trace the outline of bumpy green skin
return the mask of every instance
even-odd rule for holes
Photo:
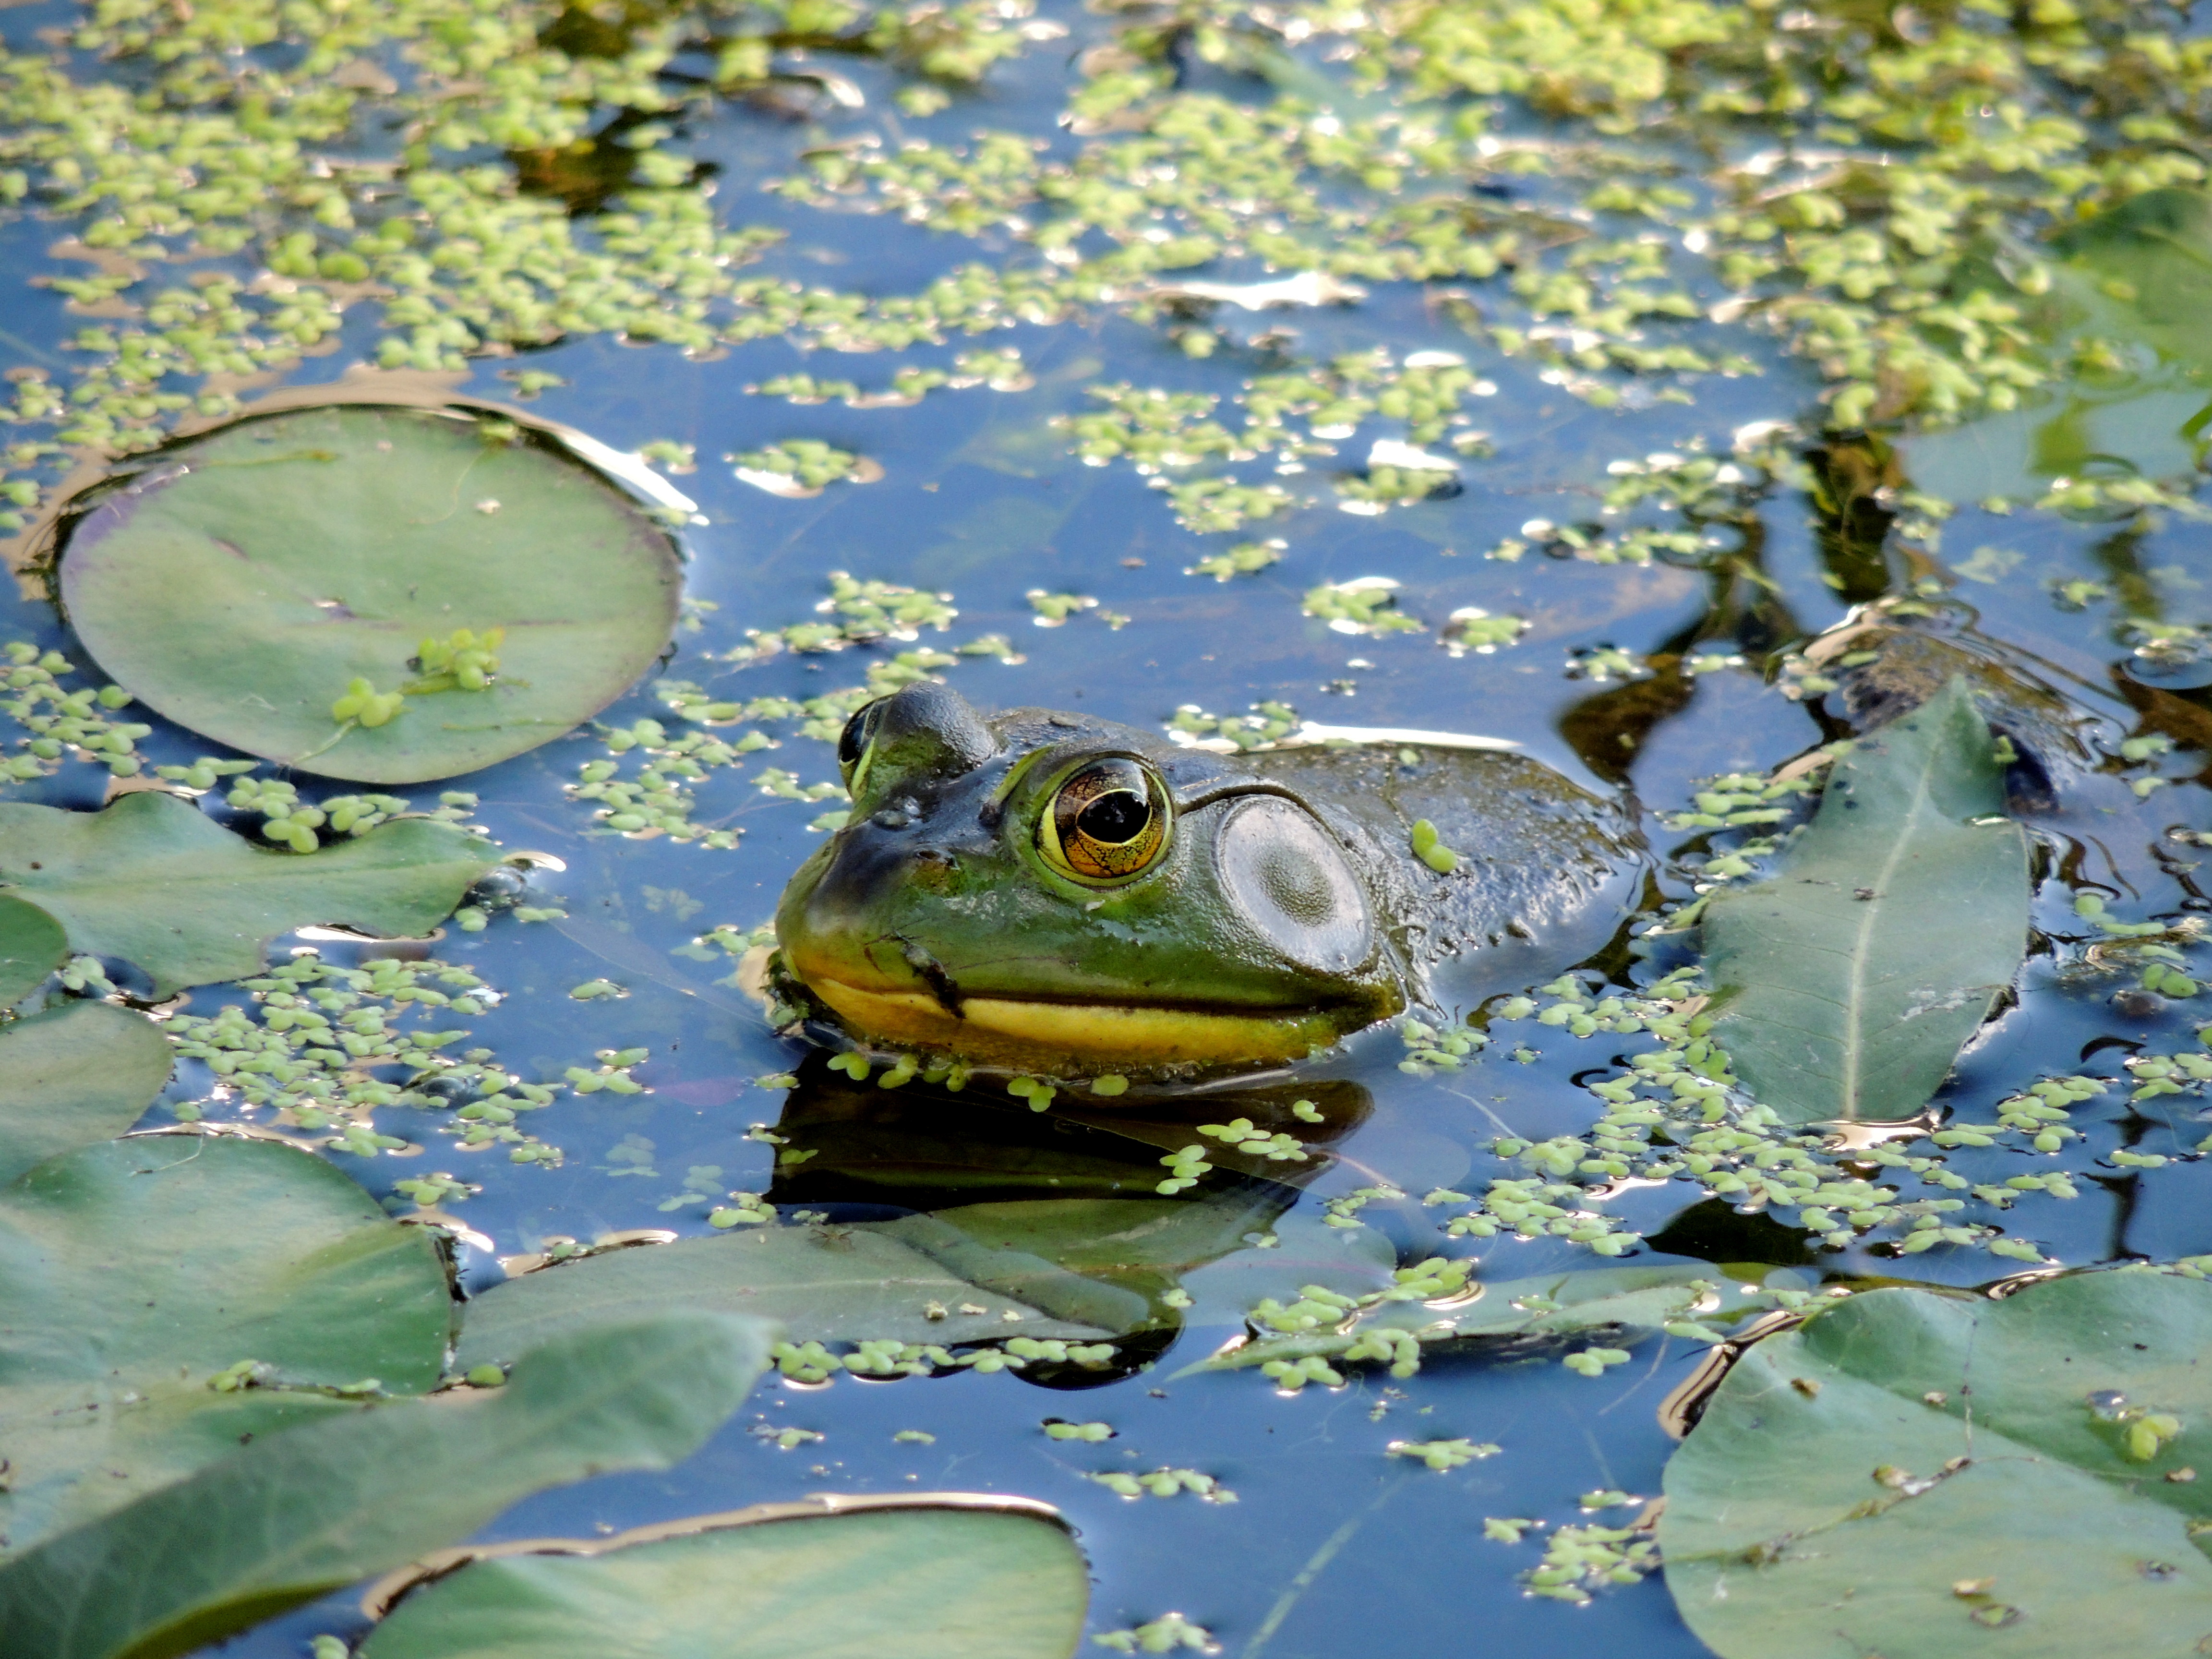
[[[1531,760],[1500,753],[1430,749],[1409,766],[1390,749],[1297,750],[1232,758],[1170,745],[1149,732],[1077,715],[1024,708],[986,720],[946,688],[920,684],[878,705],[872,739],[854,774],[850,822],[799,869],[776,916],[782,969],[855,1035],[1023,1069],[1066,1073],[1174,1073],[1291,1060],[1414,1004],[1439,1001],[1431,975],[1449,962],[1564,967],[1600,945],[1616,927],[1643,854],[1628,817]],[[1133,756],[1158,773],[1177,807],[1169,848],[1144,874],[1117,886],[1091,886],[1054,871],[1036,849],[1037,823],[1058,781],[1092,758]],[[1443,875],[1413,856],[1410,826],[1425,817],[1462,860]]]

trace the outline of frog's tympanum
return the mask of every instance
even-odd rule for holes
[[[1573,963],[1617,927],[1642,856],[1629,814],[1528,758],[1492,751],[1386,744],[1221,757],[1097,719],[1028,708],[985,719],[953,690],[924,683],[867,705],[847,726],[839,755],[853,803],[848,823],[799,869],[785,891],[776,919],[783,974],[854,1036],[990,1065],[1062,1073],[1182,1072],[1291,1061],[1411,1006],[1439,1000],[1431,978],[1449,961],[1495,962],[1498,983]],[[1426,818],[1460,861],[1446,874],[1414,854],[1410,830]]]

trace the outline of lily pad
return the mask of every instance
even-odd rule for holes
[[[256,1440],[194,1474],[87,1525],[48,1539],[0,1570],[0,1622],[12,1650],[57,1659],[172,1659],[474,1531],[526,1494],[614,1470],[665,1468],[691,1451],[735,1410],[766,1360],[770,1327],[726,1316],[681,1314],[629,1322],[559,1340],[527,1356],[504,1389],[465,1399],[398,1401]]]
[[[1037,1309],[957,1278],[931,1256],[864,1225],[831,1231],[802,1227],[766,1227],[727,1236],[627,1249],[539,1269],[493,1287],[468,1304],[456,1365],[463,1371],[485,1363],[505,1363],[555,1335],[649,1310],[739,1312],[778,1321],[793,1342],[878,1340],[939,1345],[1015,1335],[1090,1340],[1110,1334],[1103,1328],[1048,1317]],[[932,1319],[925,1310],[932,1302],[949,1310],[967,1303],[985,1311]]]
[[[2056,250],[2067,257],[2075,280],[2062,290],[2087,315],[2084,331],[2145,341],[2166,361],[2212,369],[2212,344],[2205,332],[2212,314],[2212,195],[2201,190],[2170,187],[2135,193],[2106,211],[2067,230],[2056,241]]]
[[[1158,1294],[1176,1287],[1184,1273],[1243,1250],[1247,1237],[1272,1231],[1290,1194],[1279,1189],[1258,1188],[1168,1198],[1032,1200],[960,1206],[877,1224],[978,1284],[1022,1297],[1063,1318],[1085,1318],[1123,1334],[1144,1326],[1176,1322],[1178,1317],[1158,1302]]]
[[[467,773],[529,750],[568,731],[629,690],[667,643],[677,612],[682,577],[671,538],[604,478],[551,445],[458,412],[350,404],[306,410],[240,423],[184,446],[96,505],[72,532],[60,564],[61,594],[71,623],[100,667],[139,700],[177,723],[246,752],[333,777],[392,786]],[[403,713],[338,737],[331,707],[358,678],[382,694],[423,682],[436,665],[414,662],[425,638],[445,641],[458,630],[505,630],[488,688],[409,693]]]
[[[1926,1103],[2025,959],[2029,892],[2025,834],[2004,817],[2004,783],[1991,735],[1961,678],[1918,710],[1869,735],[1834,765],[1814,823],[1790,848],[1767,880],[1714,895],[1703,921],[1708,969],[1723,1004],[1714,1035],[1754,1096],[1788,1122],[1910,1119]]]
[[[127,1133],[167,1082],[173,1064],[170,1044],[155,1024],[142,1014],[108,1004],[79,1000],[0,1026],[0,1182],[9,1182],[50,1157]]]
[[[0,1010],[27,997],[68,957],[67,936],[60,923],[39,907],[20,899],[0,896]]]
[[[2169,478],[2194,472],[2202,453],[2212,385],[2212,194],[2196,189],[2169,187],[2140,191],[2056,238],[2049,295],[2034,322],[2056,354],[2078,350],[2093,341],[2117,343],[2120,352],[2099,351],[2102,368],[2065,382],[2054,399],[1903,441],[1917,487],[1958,500],[2039,495],[2056,478],[2140,475]]]
[[[1893,1288],[1862,1294],[1750,1349],[1730,1372],[1665,1474],[1666,1507],[1657,1529],[1669,1587],[1691,1630],[1725,1659],[1962,1659],[2019,1654],[2196,1653],[2212,1628],[2212,1570],[2197,1534],[2212,1521],[2212,1488],[2183,1472],[2204,1461],[2212,1425],[2212,1285],[2126,1268],[2034,1284],[2002,1300]]]
[[[793,1504],[653,1528],[650,1542],[554,1540],[469,1565],[410,1596],[368,1638],[362,1659],[775,1659],[798,1653],[823,1659],[1069,1659],[1080,1638],[1089,1589],[1084,1561],[1062,1527],[1032,1514],[947,1504],[922,1495],[896,1506],[783,1519]]]
[[[9,1287],[0,1339],[0,1443],[14,1467],[0,1498],[0,1533],[13,1549],[116,1509],[261,1435],[359,1407],[324,1392],[375,1379],[374,1392],[419,1394],[437,1383],[453,1318],[451,1292],[432,1237],[386,1218],[373,1199],[330,1164],[280,1144],[224,1137],[152,1135],[91,1146],[40,1164],[0,1191],[0,1283]],[[215,1376],[247,1360],[268,1368],[252,1388],[216,1389]]]
[[[499,857],[491,844],[445,823],[403,817],[307,856],[263,849],[221,827],[178,796],[135,791],[96,814],[0,802],[0,886],[35,902],[64,927],[73,949],[132,962],[152,977],[159,997],[191,985],[227,981],[258,972],[273,939],[305,924],[338,924],[385,937],[422,934],[438,925]]]

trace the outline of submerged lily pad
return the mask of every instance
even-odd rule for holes
[[[1658,1537],[1675,1602],[1694,1633],[1725,1659],[1972,1659],[1983,1655],[2197,1652],[2212,1628],[2212,1570],[2197,1535],[2212,1522],[2212,1485],[2185,1472],[2204,1461],[2212,1421],[2212,1285],[2141,1270],[2118,1270],[2033,1285],[2002,1300],[1893,1288],[1862,1294],[1752,1348],[1730,1371],[1690,1438],[1668,1465]]]
[[[740,1312],[779,1321],[793,1342],[878,1340],[940,1344],[1019,1335],[1090,1340],[1109,1334],[1103,1328],[1048,1317],[1036,1308],[958,1279],[932,1256],[867,1226],[827,1231],[805,1227],[771,1227],[719,1237],[628,1249],[540,1269],[491,1288],[469,1303],[456,1365],[465,1370],[484,1363],[504,1363],[555,1335],[649,1309]],[[927,1308],[956,1309],[964,1303],[985,1311],[932,1317]]]
[[[38,987],[68,956],[68,941],[62,925],[40,908],[18,898],[0,896],[0,1010],[18,1002]]]
[[[451,1293],[431,1237],[386,1218],[374,1200],[331,1164],[280,1144],[228,1138],[161,1134],[91,1146],[40,1164],[0,1191],[0,1282],[8,1287],[0,1337],[0,1444],[13,1466],[0,1499],[0,1533],[13,1549],[118,1508],[255,1437],[357,1407],[323,1392],[372,1380],[383,1394],[419,1394],[437,1382],[453,1316]],[[243,1361],[266,1367],[226,1389],[210,1384]]]
[[[923,1496],[896,1507],[780,1519],[736,1515],[650,1529],[649,1542],[549,1540],[532,1551],[478,1561],[410,1596],[368,1639],[362,1659],[779,1659],[799,1653],[819,1659],[1068,1659],[1080,1638],[1089,1589],[1085,1563],[1063,1528],[1036,1515],[931,1502]]]
[[[253,1441],[183,1480],[33,1548],[0,1570],[0,1622],[12,1652],[58,1659],[173,1659],[331,1590],[466,1535],[529,1493],[615,1470],[665,1468],[691,1451],[737,1408],[766,1360],[770,1327],[727,1316],[682,1314],[635,1320],[554,1341],[526,1358],[505,1389],[471,1398],[396,1401]]]
[[[80,1000],[0,1026],[0,1182],[10,1182],[39,1163],[73,1149],[128,1132],[162,1089],[173,1069],[173,1050],[158,1027],[143,1014],[105,1003]]]
[[[442,822],[401,818],[307,856],[261,849],[220,826],[179,798],[157,792],[135,792],[95,814],[0,802],[0,885],[33,899],[66,928],[70,945],[82,952],[131,961],[151,976],[160,997],[191,985],[220,982],[252,975],[264,966],[266,947],[278,935],[304,925],[339,924],[382,936],[418,935],[435,927],[498,859],[490,844]]]
[[[97,505],[74,530],[61,562],[61,594],[71,623],[100,666],[141,702],[176,722],[242,750],[332,777],[389,785],[459,775],[525,752],[568,732],[627,690],[668,641],[682,584],[671,538],[602,477],[550,446],[460,413],[352,404],[307,410],[240,423],[185,445]],[[458,631],[504,630],[488,685],[466,690],[421,649],[425,639],[448,642]],[[372,725],[373,708],[341,737],[333,707],[358,679],[382,695],[405,690],[404,709]]]
[[[2004,814],[2004,784],[1992,737],[1960,678],[1918,710],[1872,733],[1834,765],[1814,821],[1761,883],[1715,895],[1703,922],[1709,975],[1723,1000],[1715,1034],[1753,1095],[1788,1122],[1909,1119],[1925,1104],[2024,960],[2030,895],[2024,832]]]
[[[1905,441],[1917,487],[1956,499],[2039,495],[2057,477],[2172,477],[2193,472],[2203,453],[2207,410],[2212,410],[2212,192],[2170,186],[2137,193],[2057,238],[2048,300],[2041,307],[2042,331],[2057,349],[2086,354],[2097,367],[2074,374],[2057,398]]]
[[[1472,1287],[1442,1308],[1424,1301],[1374,1301],[1342,1323],[1308,1334],[1263,1335],[1186,1367],[1177,1376],[1203,1370],[1241,1369],[1310,1357],[1332,1358],[1358,1346],[1363,1352],[1389,1346],[1386,1334],[1404,1333],[1424,1343],[1474,1338],[1563,1337],[1607,1328],[1652,1328],[1691,1316],[1711,1297],[1714,1269],[1693,1264],[1572,1270]]]

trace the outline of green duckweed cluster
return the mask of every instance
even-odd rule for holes
[[[1212,1632],[1173,1611],[1137,1626],[1096,1633],[1091,1638],[1094,1644],[1124,1653],[1158,1654],[1188,1650],[1207,1654],[1219,1650]]]
[[[1422,623],[1396,608],[1396,592],[1401,585],[1393,578],[1362,577],[1314,587],[1305,594],[1302,607],[1307,616],[1326,622],[1334,631],[1352,635],[1376,636],[1421,631]]]
[[[53,774],[68,757],[97,763],[118,778],[138,775],[143,764],[135,743],[152,732],[151,726],[112,718],[132,701],[118,685],[70,689],[62,678],[77,672],[65,655],[25,641],[8,641],[4,647],[7,665],[0,671],[0,709],[26,733],[15,740],[15,753],[0,759],[0,781],[25,782]]]
[[[179,1120],[264,1116],[270,1127],[307,1133],[333,1150],[363,1157],[419,1152],[419,1146],[380,1129],[378,1113],[402,1108],[451,1115],[434,1132],[465,1152],[505,1147],[509,1162],[559,1167],[561,1149],[516,1126],[569,1090],[586,1093],[592,1073],[574,1067],[565,1084],[534,1084],[501,1068],[489,1048],[458,1048],[471,1031],[443,1021],[477,1019],[495,1006],[501,996],[467,969],[432,960],[374,957],[358,968],[342,967],[304,948],[267,975],[238,982],[252,1004],[225,1004],[211,1015],[179,1013],[166,1028],[180,1057],[201,1062],[215,1079],[208,1097],[173,1108]],[[442,1175],[437,1200],[417,1197],[425,1205],[465,1197],[466,1185]]]
[[[986,1374],[1024,1368],[1034,1363],[1073,1365],[1082,1369],[1100,1370],[1110,1364],[1115,1352],[1113,1345],[1073,1343],[1059,1339],[1040,1339],[1015,1336],[993,1346],[953,1349],[941,1345],[904,1343],[888,1340],[859,1341],[841,1355],[815,1340],[797,1345],[779,1341],[770,1353],[781,1376],[802,1384],[820,1384],[841,1374],[879,1378],[925,1376],[965,1369]],[[963,1313],[981,1313],[981,1308],[964,1306]]]

